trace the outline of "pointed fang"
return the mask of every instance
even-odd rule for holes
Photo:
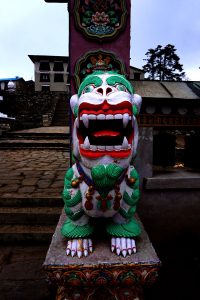
[[[129,120],[129,115],[130,114],[127,113],[123,114],[123,128],[126,128],[128,124]]]
[[[88,136],[87,136],[84,141],[84,148],[86,149],[90,149],[90,144]]]
[[[83,122],[85,127],[88,128],[89,126],[89,122],[88,115],[87,114],[83,114],[81,118]]]
[[[125,136],[122,144],[122,148],[124,149],[128,149],[128,145],[129,147],[128,142],[128,141],[126,137]]]

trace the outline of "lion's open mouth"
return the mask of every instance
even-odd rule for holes
[[[108,155],[113,157],[120,158],[126,157],[130,155],[131,151],[134,133],[133,132],[132,107],[130,102],[124,100],[122,103],[115,105],[109,105],[106,110],[102,110],[102,105],[82,104],[79,108],[79,125],[77,131],[79,142],[80,150],[81,154],[87,157],[94,158],[100,157],[104,155]]]

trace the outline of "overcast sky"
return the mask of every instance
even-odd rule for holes
[[[34,79],[34,69],[33,64],[27,54],[38,55],[68,55],[68,21],[66,4],[52,3],[47,3],[43,0],[7,0],[1,1],[0,16],[0,78],[20,76],[27,80]],[[145,54],[149,48],[154,48],[159,44],[164,46],[170,43],[175,45],[182,64],[188,78],[192,80],[200,80],[200,0],[132,0],[131,45],[131,65],[141,68],[144,63]]]

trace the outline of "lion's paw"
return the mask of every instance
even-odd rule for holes
[[[133,253],[136,253],[136,244],[134,239],[132,238],[126,238],[122,237],[120,238],[112,237],[111,242],[111,250],[112,252],[116,252],[117,255],[123,255],[123,257],[127,257],[125,256],[130,255]]]
[[[76,239],[68,240],[66,251],[66,255],[70,255],[73,257],[77,255],[80,259],[83,256],[87,257],[89,254],[89,253],[93,252],[93,248],[92,241],[93,240],[85,238],[87,239]]]

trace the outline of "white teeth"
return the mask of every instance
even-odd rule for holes
[[[115,146],[106,146],[106,150],[109,151],[113,151],[114,147]]]
[[[91,115],[88,115],[89,120],[96,120],[97,116],[93,114],[89,114]]]
[[[126,137],[125,136],[122,144],[122,149],[128,149],[129,143],[128,145],[128,141]]]
[[[114,149],[117,151],[121,150],[122,146],[120,145],[116,145],[115,144]]]
[[[115,114],[114,117],[116,119],[122,119],[122,116],[124,115],[120,114]]]
[[[90,148],[90,144],[89,139],[87,136],[84,141],[84,147],[85,149],[89,149]]]
[[[123,127],[126,128],[129,121],[129,115],[130,114],[126,113],[124,114],[123,115]]]
[[[104,151],[106,148],[106,146],[97,146],[97,150]]]
[[[97,150],[97,146],[95,145],[91,145],[90,148],[91,151],[96,151]]]
[[[113,120],[114,119],[114,115],[109,114],[107,115],[106,116],[106,120]]]
[[[107,117],[103,114],[99,114],[98,116],[97,114],[97,120],[105,120],[106,118]]]
[[[90,138],[86,137],[84,142],[85,143],[80,145],[81,147],[82,148],[88,150],[95,151],[99,150],[100,151],[114,151],[112,150],[118,151],[127,149],[131,149],[131,144],[128,144],[128,142],[126,138],[127,137],[125,137],[122,145],[108,146],[102,146],[90,145],[89,140],[89,139]]]
[[[86,128],[90,127],[89,126],[89,122],[88,115],[87,114],[83,114],[80,119],[82,120]]]

